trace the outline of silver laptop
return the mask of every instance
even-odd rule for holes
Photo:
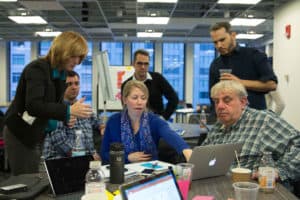
[[[205,178],[225,175],[228,171],[231,165],[235,158],[235,151],[240,152],[242,148],[242,144],[221,144],[202,146],[198,146],[193,149],[193,152],[189,162],[190,163],[194,164],[193,172],[192,176],[192,180],[195,180]]]

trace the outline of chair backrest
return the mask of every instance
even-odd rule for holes
[[[192,103],[186,103],[186,108],[193,108],[193,107]]]
[[[0,138],[3,137],[3,134],[2,134],[4,126],[4,116],[0,116]]]
[[[158,158],[161,162],[162,161],[170,163],[175,164],[182,162],[185,162],[185,157],[184,159],[183,155],[176,153],[178,152],[163,139],[161,139],[159,140],[158,151]]]
[[[300,181],[298,181],[294,183],[294,194],[298,197],[300,198]]]

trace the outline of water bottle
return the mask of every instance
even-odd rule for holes
[[[200,115],[200,128],[205,128],[207,123],[206,114],[204,109],[202,109]]]
[[[272,157],[272,153],[270,152],[264,152],[262,157],[260,163],[258,170],[258,181],[259,179],[260,190],[265,191],[263,192],[269,193],[274,192],[275,186],[275,182],[276,177],[275,166],[274,161]]]
[[[83,135],[82,130],[76,130],[75,133],[75,142],[74,146],[72,150],[72,157],[79,156],[84,156],[86,153],[83,143],[82,138]]]
[[[110,183],[115,184],[120,184],[124,182],[124,148],[123,144],[119,143],[112,143],[110,146],[110,153],[109,151],[110,157],[110,161],[109,159],[110,165]]]
[[[106,192],[105,179],[104,173],[101,169],[101,162],[99,161],[90,161],[89,168],[90,168],[87,173],[86,175],[85,192],[86,195],[89,194],[95,193],[100,194],[96,196],[98,197],[99,196],[101,200],[107,200]]]

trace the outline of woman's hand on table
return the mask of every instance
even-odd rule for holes
[[[128,160],[131,162],[138,162],[151,160],[152,157],[151,154],[146,154],[143,152],[133,152],[135,153],[130,153],[128,156]]]

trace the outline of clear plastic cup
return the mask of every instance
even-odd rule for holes
[[[220,76],[221,75],[225,73],[232,73],[232,69],[219,69]]]
[[[237,182],[233,183],[233,184],[235,195],[235,200],[256,200],[257,198],[257,194],[259,189],[259,185],[255,183],[249,182]]]
[[[175,166],[175,172],[177,180],[177,183],[178,185],[184,200],[187,200],[188,198],[188,193],[192,179],[192,172],[194,165],[190,163],[180,163]]]

